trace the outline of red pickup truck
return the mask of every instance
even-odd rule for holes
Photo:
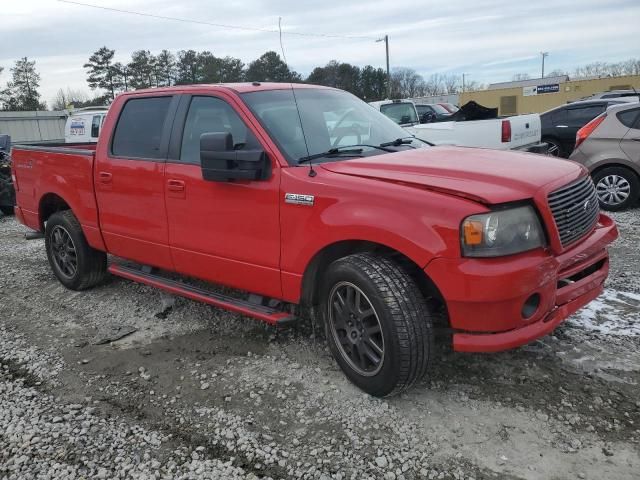
[[[118,96],[109,111],[97,145],[14,146],[13,169],[17,198],[16,214],[22,223],[45,234],[47,255],[55,276],[68,288],[81,290],[98,284],[107,272],[279,325],[297,320],[301,307],[307,307],[324,322],[331,351],[346,375],[363,390],[379,397],[402,391],[424,376],[431,362],[434,336],[439,332],[459,352],[493,352],[520,346],[551,332],[568,316],[600,294],[609,269],[607,247],[618,235],[614,222],[600,213],[593,185],[586,170],[573,162],[529,154],[454,147],[431,147],[413,137],[375,109],[344,91],[309,85],[255,83],[174,87],[131,92]],[[234,295],[203,286],[206,281],[234,288]]]

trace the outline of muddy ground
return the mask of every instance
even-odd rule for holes
[[[575,315],[551,336],[511,352],[489,355],[456,354],[440,348],[430,376],[403,396],[382,400],[367,397],[348,383],[329,354],[318,328],[308,324],[281,331],[243,317],[116,278],[86,293],[66,290],[50,272],[42,240],[24,240],[25,229],[12,218],[0,217],[0,424],[0,478],[262,478],[340,478],[635,479],[640,478],[640,210],[616,214],[622,238],[610,249],[612,270],[605,294],[597,303]],[[115,342],[106,341],[126,328],[137,331]]]

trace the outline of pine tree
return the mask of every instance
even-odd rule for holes
[[[35,61],[29,61],[26,56],[16,61],[15,66],[10,70],[12,74],[12,80],[7,83],[6,89],[0,92],[0,96],[5,110],[20,111],[42,110],[46,109],[46,104],[40,101],[40,95],[37,90],[40,85],[40,77],[35,68]]]
[[[101,88],[107,90],[112,100],[121,86],[113,61],[115,51],[109,49],[105,46],[96,51],[89,59],[88,63],[84,64],[84,68],[88,69],[87,75],[87,81],[91,89]]]

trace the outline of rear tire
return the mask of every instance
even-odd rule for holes
[[[598,171],[593,175],[593,179],[601,209],[609,211],[620,211],[634,206],[637,202],[640,195],[640,181],[635,173],[624,167],[613,166],[604,168]]]
[[[551,156],[562,158],[566,158],[568,155],[564,151],[561,144],[558,140],[551,138],[545,138],[541,140],[548,144],[546,155]]]
[[[14,207],[12,206],[0,206],[0,211],[6,216],[13,216],[14,214]]]
[[[393,395],[407,389],[424,377],[430,364],[433,348],[432,315],[420,290],[408,273],[399,265],[390,259],[369,253],[360,253],[345,257],[334,262],[328,267],[321,295],[321,311],[325,322],[326,334],[331,352],[346,376],[358,387],[371,395],[380,397]]]
[[[102,281],[106,274],[107,258],[105,253],[92,248],[88,245],[80,224],[74,214],[69,210],[57,212],[51,215],[46,224],[45,235],[45,245],[49,262],[54,273],[60,282],[66,287],[73,290],[83,290],[94,286]]]

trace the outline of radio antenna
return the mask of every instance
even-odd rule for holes
[[[311,157],[308,145],[298,104],[293,83],[290,77],[290,85],[293,98],[300,124],[301,131],[307,153],[307,157]],[[282,18],[279,16],[278,24],[279,38],[282,55],[285,63],[287,67],[288,72],[290,72],[284,49],[282,37],[282,33],[281,22]],[[317,174],[313,167],[312,159],[308,162],[310,167],[309,174],[310,177],[315,177]]]

